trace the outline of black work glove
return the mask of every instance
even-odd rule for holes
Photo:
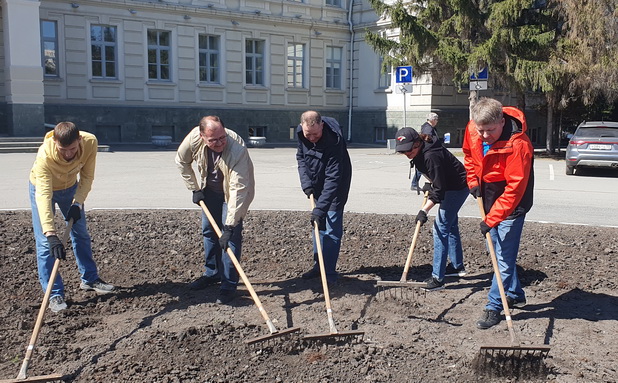
[[[205,196],[202,190],[195,190],[197,191],[193,191],[192,202],[200,206],[200,201],[205,201]]]
[[[73,218],[73,223],[76,223],[81,217],[81,208],[76,204],[72,204],[68,211],[67,216],[66,214],[65,220],[68,221]]]
[[[234,230],[234,226],[226,225],[224,225],[223,230],[223,231],[220,238],[219,239],[219,243],[222,249],[225,251],[228,249],[230,240]]]
[[[469,192],[475,199],[481,196],[481,194],[479,186],[474,186],[476,187],[471,188]]]
[[[326,230],[326,220],[325,216],[320,216],[314,213],[312,213],[311,218],[311,224],[313,228],[317,222],[318,228],[321,232],[322,231]]]
[[[420,209],[416,216],[415,222],[420,222],[421,226],[428,221],[427,214],[424,210]]]
[[[313,187],[309,187],[305,189],[302,191],[306,194],[307,198],[310,198],[311,195],[314,194],[314,190]]]
[[[421,190],[423,193],[427,192],[431,192],[433,189],[433,185],[431,183],[427,182],[426,182],[421,189]]]
[[[49,235],[51,236],[47,236],[47,238],[51,254],[57,259],[64,260],[66,260],[66,252],[64,246],[60,240],[57,235]]]
[[[482,233],[485,238],[486,236],[486,234],[489,233],[492,228],[487,225],[484,221],[481,221],[480,226],[481,233]]]

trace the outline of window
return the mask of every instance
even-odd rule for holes
[[[326,5],[337,6],[337,7],[341,7],[341,0],[326,0]]]
[[[220,55],[219,46],[220,36],[204,35],[199,35],[199,81],[211,83],[219,83],[220,79],[220,68],[219,57]]]
[[[326,49],[326,88],[335,89],[341,89],[341,85],[342,75],[341,71],[342,63],[342,48],[329,46]]]
[[[247,85],[264,85],[264,65],[264,41],[260,40],[246,40],[245,51],[245,68],[246,78],[245,80]]]
[[[465,132],[465,128],[458,128],[456,132],[456,142],[453,144],[457,144],[462,145],[463,143],[464,136]]]
[[[302,44],[297,44],[293,43],[288,45],[287,62],[287,86],[293,88],[305,88],[304,77],[304,50],[305,46]]]
[[[252,137],[266,137],[266,133],[267,127],[263,126],[250,126],[248,130],[249,136]]]
[[[171,44],[170,39],[170,32],[168,31],[148,30],[147,34],[148,42],[148,79],[155,80],[170,80],[170,48]]]
[[[116,56],[117,58],[116,49],[116,27],[112,26],[96,25],[91,25],[91,56],[92,76],[102,78],[116,78]]]
[[[41,28],[42,64],[45,76],[59,76],[58,59],[58,46],[57,25],[56,21],[41,20]]]
[[[383,143],[387,141],[387,128],[385,127],[375,127],[374,129],[375,131],[374,142],[379,143]]]
[[[381,89],[387,89],[391,87],[392,77],[392,67],[389,67],[387,72],[383,72],[382,70],[383,62],[383,57],[380,57],[379,62],[379,86],[377,86]]]

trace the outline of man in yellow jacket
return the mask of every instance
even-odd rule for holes
[[[71,122],[61,122],[51,131],[47,133],[37,155],[30,173],[29,191],[32,210],[32,220],[36,246],[39,281],[45,292],[54,266],[55,258],[66,260],[66,251],[64,245],[59,239],[54,224],[55,205],[57,205],[66,221],[73,219],[73,225],[70,233],[74,254],[81,277],[80,289],[92,290],[102,294],[112,292],[115,287],[106,283],[99,277],[96,264],[92,255],[91,240],[87,227],[83,205],[93,183],[98,143],[94,134],[82,132]],[[50,297],[49,307],[54,313],[67,308],[62,277],[58,274],[53,285]]]
[[[220,290],[217,304],[227,304],[235,298],[239,276],[226,250],[230,248],[239,261],[241,256],[243,220],[254,197],[254,171],[252,161],[241,137],[233,131],[225,128],[220,118],[216,116],[207,116],[202,118],[199,125],[190,131],[178,148],[175,161],[188,189],[193,192],[192,201],[198,205],[203,200],[223,234],[218,238],[206,215],[202,213],[202,231],[205,255],[205,274],[189,285],[192,290],[199,290],[220,282]],[[199,182],[192,167],[195,160],[200,179]]]

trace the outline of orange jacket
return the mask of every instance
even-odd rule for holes
[[[485,156],[483,156],[483,144],[474,122],[470,120],[467,126],[462,147],[464,154],[464,164],[467,174],[467,184],[470,189],[479,185],[486,215],[485,222],[489,227],[494,227],[507,218],[512,219],[527,213],[532,206],[534,177],[533,172],[533,147],[526,133],[527,125],[523,112],[513,107],[503,107],[505,125],[501,137],[491,147]]]

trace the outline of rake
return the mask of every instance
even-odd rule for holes
[[[479,352],[479,356],[482,364],[496,366],[505,366],[507,362],[513,370],[525,363],[534,365],[536,363],[547,357],[551,347],[548,345],[522,345],[515,331],[507,301],[494,246],[489,231],[486,235],[486,241],[492,263],[494,273],[499,290],[510,337],[510,346],[502,345],[481,345]],[[486,216],[483,205],[482,198],[478,196],[477,200],[483,221]]]
[[[64,376],[60,374],[53,374],[28,377],[27,372],[29,365],[42,324],[49,301],[52,289],[57,276],[60,264],[60,259],[57,258],[54,263],[47,287],[43,298],[27,350],[19,372],[16,379],[0,380],[0,383],[33,382],[45,382],[59,380]],[[61,238],[63,246],[67,241],[74,222],[72,218],[68,222],[66,229]]]
[[[254,301],[254,302],[266,323],[269,330],[270,334],[258,337],[245,341],[246,344],[250,345],[266,341],[300,331],[300,327],[295,327],[282,330],[278,330],[271,321],[254,289],[232,250],[228,247],[227,252],[239,275]],[[221,237],[221,231],[209,210],[203,201],[200,201],[200,205],[207,217],[212,227],[215,231],[218,237]]]
[[[426,286],[427,283],[407,281],[407,277],[411,263],[413,254],[417,241],[421,226],[420,220],[416,225],[411,245],[410,245],[403,271],[399,281],[377,281],[377,286],[380,291],[378,292],[383,292],[388,287],[412,288],[413,294],[414,295],[414,291]],[[425,191],[421,209],[427,201],[429,192]],[[401,296],[409,296],[408,292],[404,290],[401,290]],[[396,290],[395,292],[395,298],[397,295]]]
[[[326,274],[321,243],[319,230],[317,222],[314,222],[314,235],[316,243],[321,280],[324,293],[329,329],[329,333],[307,335],[302,338],[305,340],[321,340],[339,338],[346,340],[352,340],[357,336],[364,336],[364,331],[337,331],[333,317],[327,280],[326,279]],[[315,208],[315,201],[312,193],[310,196],[311,209]]]

